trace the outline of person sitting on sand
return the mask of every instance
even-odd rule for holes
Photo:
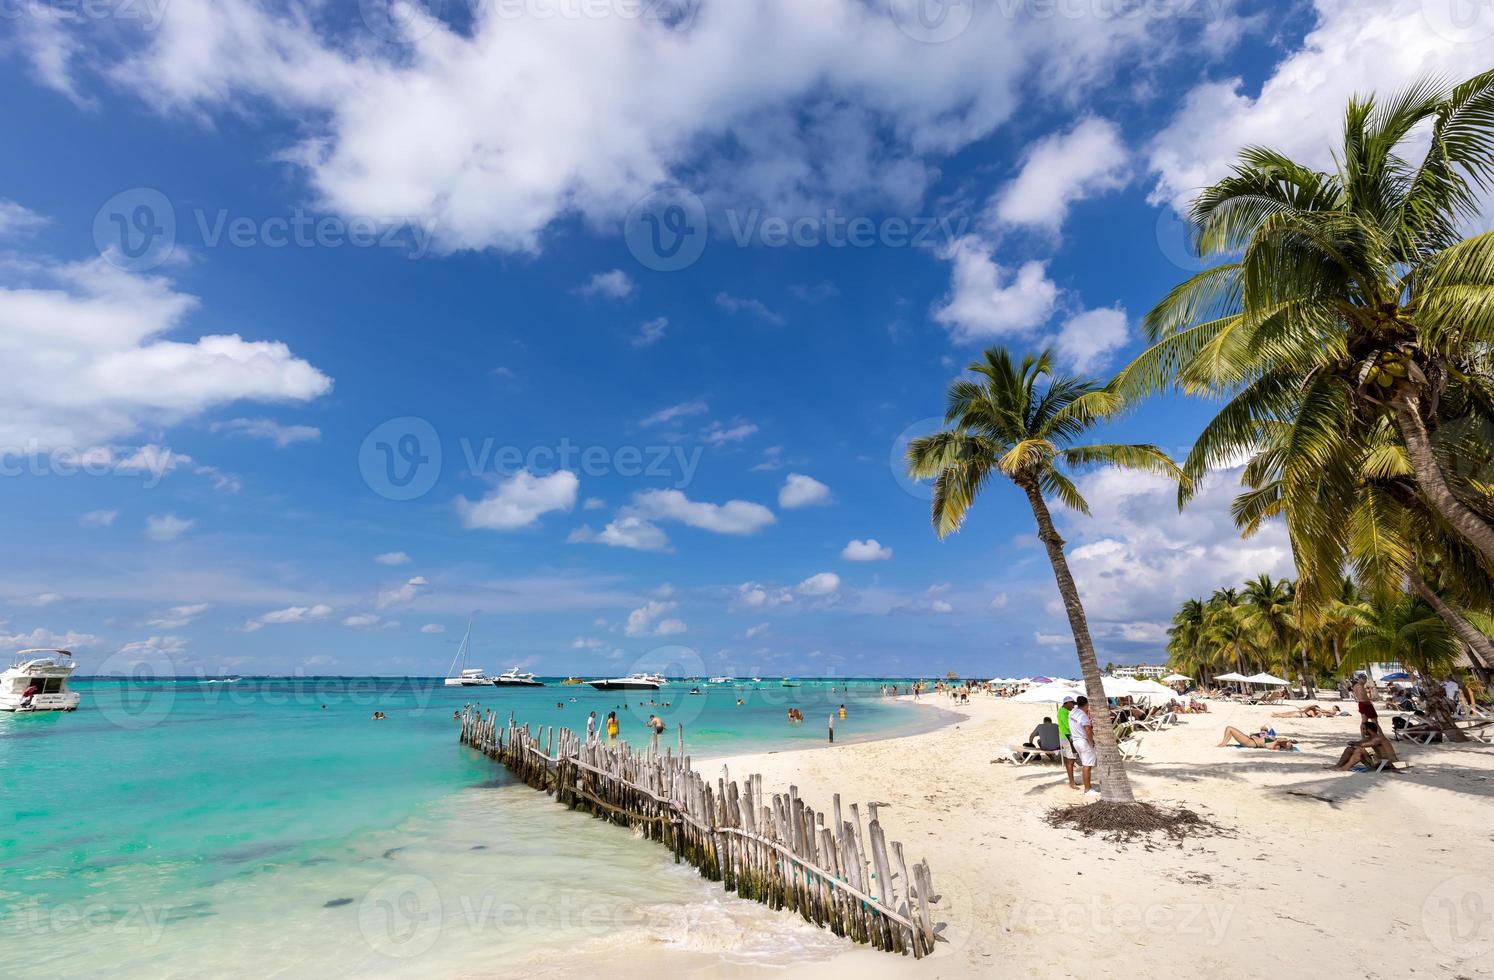
[[[1349,771],[1359,764],[1374,765],[1381,759],[1394,765],[1399,761],[1392,744],[1382,733],[1377,723],[1365,720],[1361,726],[1361,739],[1348,743],[1337,764],[1329,768],[1338,771]]]
[[[1288,739],[1274,735],[1269,729],[1264,729],[1252,734],[1244,732],[1230,725],[1225,731],[1223,738],[1218,745],[1222,747],[1234,743],[1247,747],[1280,751],[1290,751],[1295,747],[1295,743]]]

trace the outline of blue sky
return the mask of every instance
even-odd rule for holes
[[[926,493],[897,472],[899,440],[930,430],[948,383],[986,344],[1055,349],[1066,368],[1103,376],[1138,349],[1138,318],[1191,268],[1171,211],[1248,141],[1267,142],[1325,165],[1344,96],[1436,71],[1472,74],[1494,25],[1449,20],[1422,2],[1249,5],[1220,0],[1145,5],[976,2],[923,29],[904,0],[671,4],[504,2],[385,6],[173,1],[73,7],[19,4],[0,61],[9,149],[0,159],[0,327],[5,567],[0,573],[0,639],[11,646],[72,644],[87,670],[441,674],[470,613],[482,665],[596,674],[663,665],[685,673],[796,674],[1072,672],[1072,644],[1022,498],[993,486],[961,533],[941,543],[929,530]],[[1094,517],[1062,519],[1104,660],[1155,659],[1176,601],[1259,572],[1291,570],[1279,531],[1240,543],[1228,522],[1229,473],[1179,516],[1166,486],[1140,476],[1088,474]],[[1141,406],[1104,434],[1184,451],[1209,406],[1172,398]],[[686,253],[655,252],[652,226],[680,239]]]

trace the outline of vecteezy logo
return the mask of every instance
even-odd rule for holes
[[[1423,17],[1436,34],[1449,41],[1456,43],[1480,43],[1494,35],[1494,0],[1422,0]]]
[[[914,40],[931,44],[947,42],[962,34],[975,19],[975,0],[891,0],[890,15],[901,31]]]
[[[176,668],[168,654],[157,647],[141,643],[132,643],[111,654],[94,667],[95,676],[118,678],[117,685],[113,683],[95,684],[88,696],[92,705],[108,723],[127,730],[145,729],[160,723],[169,713],[174,701],[176,686]]]
[[[1170,263],[1183,270],[1190,272],[1200,272],[1210,264],[1208,260],[1198,254],[1194,244],[1194,227],[1182,218],[1169,205],[1160,207],[1155,229],[1155,239],[1161,251]]]
[[[933,496],[933,481],[918,480],[908,474],[907,450],[914,439],[930,435],[944,430],[945,424],[943,417],[928,417],[906,427],[894,440],[889,450],[888,464],[893,478],[904,491],[914,498],[931,501]]]
[[[176,235],[176,218],[174,208],[168,198],[158,189],[140,187],[123,191],[112,196],[96,211],[92,232],[96,248],[107,261],[127,271],[140,272],[156,268],[169,258],[174,247]]]
[[[397,44],[414,42],[432,32],[441,22],[441,14],[444,8],[444,0],[359,0],[358,4],[362,21],[370,32],[384,41]]]
[[[655,190],[638,201],[629,211],[624,222],[624,238],[631,253],[642,265],[655,271],[668,272],[679,271],[692,265],[703,253],[708,235],[708,221],[704,205],[698,196],[684,187],[672,186]]]
[[[1481,959],[1494,950],[1494,878],[1475,875],[1459,875],[1441,882],[1427,897],[1422,906],[1422,923],[1424,932],[1435,949],[1463,960]]]
[[[433,426],[424,419],[416,417],[401,417],[388,420],[375,428],[365,437],[360,448],[358,462],[365,483],[376,493],[390,500],[405,501],[416,499],[430,491],[439,477],[442,463],[440,440]]]
[[[382,955],[399,958],[410,958],[427,952],[439,940],[442,912],[439,892],[429,879],[414,874],[394,875],[371,887],[359,903],[357,914],[359,928],[370,948]]]

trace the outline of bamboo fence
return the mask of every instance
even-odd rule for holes
[[[714,784],[692,768],[680,728],[678,748],[659,749],[657,735],[646,749],[636,750],[625,742],[588,741],[567,728],[518,726],[511,715],[502,728],[493,712],[467,709],[461,717],[461,742],[502,763],[529,786],[546,791],[564,805],[631,828],[673,850],[676,862],[688,862],[709,880],[722,881],[726,890],[775,908],[798,912],[806,921],[877,949],[921,958],[933,951],[936,938],[930,906],[936,901],[926,861],[907,866],[901,843],[886,841],[875,803],[868,804],[865,829],[856,803],[843,814],[840,794],[834,794],[832,814],[814,811],[791,785],[787,794],[765,795],[761,774],[748,775],[739,785],[724,767]]]

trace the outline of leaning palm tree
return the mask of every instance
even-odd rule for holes
[[[1051,497],[1071,509],[1088,515],[1090,507],[1063,467],[1115,466],[1184,479],[1175,463],[1156,446],[1112,444],[1073,445],[1086,431],[1121,408],[1121,399],[1095,381],[1055,374],[1050,352],[1024,357],[1019,368],[1004,348],[994,347],[968,369],[974,376],[957,380],[948,388],[947,430],[912,441],[906,453],[910,474],[917,479],[934,479],[932,522],[940,538],[959,530],[977,496],[994,478],[1004,477],[1024,492],[1032,509],[1066,609],[1091,707],[1102,794],[1107,801],[1129,803],[1134,800],[1119,752],[1083,605],[1064,554],[1064,541],[1055,528],[1047,502]]]
[[[1200,254],[1228,259],[1180,284],[1145,318],[1153,344],[1116,379],[1116,390],[1129,397],[1168,387],[1230,399],[1201,435],[1183,468],[1193,481],[1205,471],[1256,452],[1275,426],[1291,428],[1280,464],[1295,484],[1317,473],[1329,497],[1345,498],[1366,456],[1368,431],[1385,424],[1403,449],[1406,474],[1439,518],[1494,565],[1494,496],[1486,468],[1472,473],[1460,460],[1477,447],[1479,428],[1439,428],[1439,406],[1452,387],[1478,376],[1494,340],[1494,232],[1464,239],[1462,230],[1477,218],[1482,195],[1494,187],[1494,70],[1450,88],[1424,81],[1383,102],[1359,97],[1349,103],[1335,172],[1319,171],[1266,147],[1245,148],[1233,173],[1202,191],[1190,210]],[[1332,524],[1303,518],[1302,533],[1311,536]]]

